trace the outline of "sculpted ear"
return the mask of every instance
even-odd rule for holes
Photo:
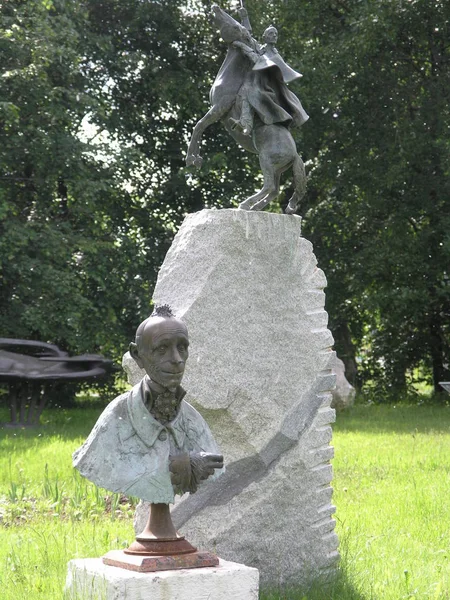
[[[131,342],[129,346],[129,350],[130,354],[135,361],[141,369],[143,368],[143,364],[141,359],[139,355],[137,344],[133,342]]]

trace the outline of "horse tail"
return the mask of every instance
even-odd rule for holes
[[[307,181],[306,173],[304,164],[300,156],[297,154],[292,166],[293,170],[294,184],[294,192],[291,198],[285,212],[288,214],[294,214],[299,206],[301,200],[306,193]]]

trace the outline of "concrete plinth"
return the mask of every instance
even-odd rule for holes
[[[259,574],[257,569],[219,559],[219,566],[215,567],[190,569],[152,573],[139,573],[103,564],[101,557],[93,559],[77,559],[69,562],[65,594],[66,600],[125,600],[257,600],[259,591]]]

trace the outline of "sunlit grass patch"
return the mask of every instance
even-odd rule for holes
[[[357,588],[364,591],[362,598],[374,598],[384,600],[407,598],[442,600],[450,598],[450,504],[448,497],[450,486],[450,412],[449,408],[403,406],[373,407],[361,406],[338,418],[334,439],[336,455],[334,462],[334,501],[337,505],[338,535],[348,543],[345,568]]]
[[[450,408],[430,406],[357,406],[350,412],[338,415],[333,441],[337,453],[333,463],[337,529],[342,559],[336,577],[327,583],[319,582],[309,589],[293,588],[261,592],[261,600],[450,600]],[[0,597],[4,600],[61,599],[69,559],[100,556],[112,548],[125,548],[134,538],[132,522],[135,501],[97,488],[77,474],[71,467],[71,454],[83,441],[92,427],[101,409],[85,408],[68,410],[48,410],[45,427],[33,430],[0,430]]]

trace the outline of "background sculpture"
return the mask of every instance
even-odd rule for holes
[[[74,383],[98,379],[104,377],[114,369],[113,362],[100,355],[92,354],[87,354],[76,356],[70,356],[56,345],[38,341],[6,338],[0,338],[0,384],[8,385],[7,400],[9,404],[11,419],[7,426],[14,427],[31,427],[39,425],[40,417],[49,399],[68,392],[63,386],[69,382]]]
[[[260,45],[251,35],[251,28],[245,8],[240,10],[242,25],[215,4],[212,9],[215,24],[220,28],[221,36],[228,45],[228,52],[210,91],[210,100],[212,107],[195,126],[189,145],[186,160],[188,166],[201,167],[202,161],[199,151],[202,134],[208,126],[220,120],[230,134],[239,144],[250,152],[257,153],[264,178],[263,188],[240,204],[240,208],[250,210],[261,210],[278,196],[280,189],[280,179],[283,172],[292,167],[295,190],[286,209],[287,214],[295,213],[306,189],[306,176],[303,162],[298,153],[290,129],[301,125],[309,118],[298,99],[285,84],[302,76],[287,65],[276,50],[277,30],[271,26],[263,34],[264,45]]]

